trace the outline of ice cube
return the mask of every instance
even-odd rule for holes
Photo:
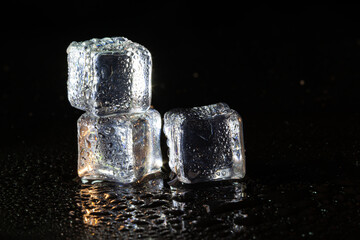
[[[68,98],[72,106],[82,110],[91,112],[96,115],[100,116],[117,113],[146,111],[150,107],[151,95],[151,68],[152,64],[150,52],[144,47],[125,38],[119,37],[94,39],[82,42],[72,42],[67,49],[68,57]]]
[[[186,183],[191,183],[231,179],[239,179],[244,177],[245,173],[245,160],[243,136],[242,124],[242,120],[238,113],[230,108],[227,104],[221,103],[212,105],[185,109],[175,109],[165,113],[164,120],[164,132],[167,138],[167,142],[169,149],[169,165],[171,169],[177,176],[180,181]]]
[[[78,120],[78,175],[86,180],[107,180],[128,183],[134,182],[151,173],[160,172],[162,165],[162,159],[160,145],[161,117],[159,113],[154,109],[150,109],[145,112],[139,113],[120,114],[105,116],[96,116],[90,113],[84,113]]]

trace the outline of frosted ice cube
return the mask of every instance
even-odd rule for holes
[[[78,120],[78,175],[84,179],[91,180],[109,180],[124,183],[131,183],[151,173],[160,172],[162,165],[162,159],[160,145],[161,117],[159,113],[154,109],[150,109],[142,113],[120,114],[105,116],[96,116],[89,113],[84,113]]]
[[[243,138],[242,123],[241,118],[237,112],[229,108],[224,102],[212,105],[187,109],[175,109],[165,113],[164,120],[164,132],[167,138],[167,142],[169,149],[169,165],[172,171],[177,174],[178,179],[182,182],[187,183],[191,183],[218,180],[233,179],[239,179],[244,177],[245,173],[245,159]]]
[[[145,111],[150,107],[151,95],[151,68],[152,64],[150,52],[144,47],[125,38],[119,37],[94,39],[82,42],[72,42],[67,49],[68,57],[68,98],[72,106],[79,109],[92,112],[94,114],[100,116],[110,114],[126,112],[138,112]]]

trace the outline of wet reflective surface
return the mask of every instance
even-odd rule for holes
[[[227,209],[227,204],[239,204],[243,196],[243,184],[233,183],[229,183],[214,187],[209,195],[209,189],[171,189],[163,186],[162,180],[154,180],[149,184],[127,188],[117,186],[110,184],[97,184],[89,186],[83,185],[80,191],[80,194],[82,219],[78,219],[87,226],[87,230],[92,234],[101,236],[105,235],[129,237],[153,237],[174,238],[177,236],[187,237],[206,236],[229,236],[241,230],[238,226],[233,224],[235,217],[242,216],[241,209],[236,209],[230,214],[222,214],[221,208]],[[200,234],[197,232],[201,229],[206,229],[206,233]]]
[[[34,187],[23,191],[27,191],[31,198],[12,194],[5,196],[9,191],[2,192],[2,201],[5,197],[13,203],[2,207],[2,213],[3,221],[1,227],[2,231],[14,232],[12,236],[33,236],[45,238],[54,236],[76,238],[87,238],[91,237],[100,238],[116,237],[125,238],[188,238],[201,239],[205,237],[228,238],[242,237],[251,239],[258,238],[275,238],[280,236],[293,238],[314,237],[314,239],[323,238],[351,237],[358,230],[359,220],[358,209],[354,208],[360,200],[359,187],[350,182],[342,181],[331,183],[325,183],[314,186],[305,184],[297,186],[296,191],[290,183],[277,186],[271,186],[250,180],[240,182],[227,182],[193,186],[195,187],[172,188],[163,184],[163,180],[156,179],[145,185],[131,186],[122,186],[111,183],[79,184],[75,182],[69,185],[64,184],[60,189]],[[342,232],[344,228],[351,232]]]
[[[192,186],[176,185],[169,186],[167,175],[154,178],[143,184],[128,186],[102,182],[83,185],[76,176],[76,131],[74,131],[74,142],[59,140],[68,138],[66,134],[57,136],[54,140],[47,139],[42,142],[31,143],[31,138],[24,138],[24,142],[1,150],[0,155],[2,161],[0,188],[0,235],[2,239],[12,238],[23,239],[33,238],[42,239],[56,238],[65,239],[104,239],[108,238],[131,239],[149,238],[164,239],[286,239],[357,239],[360,227],[360,192],[359,169],[357,162],[357,153],[360,142],[356,136],[360,129],[356,123],[360,118],[344,119],[338,129],[332,129],[333,123],[339,123],[338,119],[326,118],[327,122],[321,118],[300,119],[290,118],[269,122],[249,119],[245,136],[248,160],[248,173],[244,180],[197,184]]]

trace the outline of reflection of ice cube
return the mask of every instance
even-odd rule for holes
[[[68,57],[68,97],[72,106],[79,109],[92,112],[94,114],[99,116],[116,113],[129,112],[138,112],[145,111],[150,107],[151,95],[151,54],[146,48],[125,38],[117,37],[112,38],[94,39],[88,41],[80,42],[72,42],[67,49]]]
[[[160,145],[161,115],[154,109],[150,109],[143,113],[119,114],[99,117],[88,113],[83,114],[78,121],[78,175],[84,179],[96,179],[111,180],[126,183],[134,182],[146,175],[160,171],[162,164]]]
[[[245,188],[246,190],[246,184],[243,182],[213,182],[215,183],[204,185],[200,185],[192,188],[186,187],[185,188],[181,187],[171,188],[173,208],[181,210],[185,212],[192,209],[203,209],[208,213],[212,211],[216,212],[226,205],[230,205],[242,202],[246,197]]]
[[[163,180],[159,178],[156,178],[149,181],[145,181],[138,184],[128,186],[121,184],[116,184],[109,182],[98,182],[91,184],[82,184],[79,190],[78,196],[80,197],[80,202],[82,209],[81,214],[85,225],[97,226],[97,233],[100,236],[94,236],[95,239],[107,239],[109,232],[108,226],[118,224],[118,226],[126,227],[132,229],[137,228],[137,223],[133,220],[141,218],[145,220],[154,219],[153,216],[156,218],[161,216],[163,211],[160,205],[157,209],[152,208],[151,214],[145,206],[141,203],[145,200],[151,203],[158,194],[164,193],[163,188]],[[122,235],[125,231],[117,231],[120,235],[116,235],[117,238],[124,239],[122,238],[128,239],[127,235]],[[149,226],[154,225],[153,221],[149,221]],[[142,218],[139,213],[144,213]],[[88,231],[92,229],[84,229]],[[115,238],[113,234],[111,238]],[[133,199],[130,201],[127,199]]]
[[[242,121],[238,113],[223,103],[188,109],[175,109],[165,113],[164,122],[164,130],[169,148],[169,164],[172,171],[176,173],[179,180],[185,183],[190,183],[217,180],[232,179],[239,179],[244,177],[245,173],[245,159],[242,128]]]

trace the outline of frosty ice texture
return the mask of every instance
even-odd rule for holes
[[[99,117],[89,113],[84,113],[78,120],[78,175],[84,179],[93,180],[95,179],[115,181],[123,183],[129,183],[134,182],[149,174],[160,171],[162,164],[160,145],[161,117],[159,113],[154,109],[150,109],[142,113],[120,114]]]
[[[100,116],[117,113],[146,111],[150,107],[151,95],[151,68],[152,62],[150,53],[146,48],[123,37],[112,37],[114,38],[93,39],[82,42],[72,42],[67,49],[68,57],[68,97],[72,106],[79,109],[91,112],[96,115]]]
[[[175,109],[165,113],[164,120],[164,132],[167,138],[167,142],[169,149],[169,165],[171,169],[177,176],[180,181],[186,183],[191,183],[218,180],[233,179],[239,179],[244,177],[245,173],[245,159],[241,118],[237,112],[229,108],[229,106],[223,103],[188,109]]]

